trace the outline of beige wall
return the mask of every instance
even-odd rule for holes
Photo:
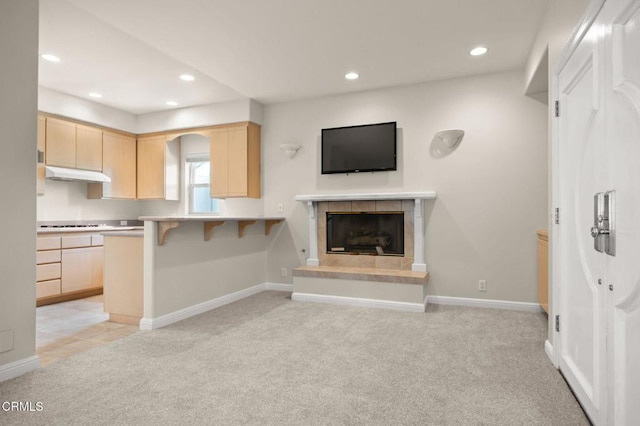
[[[291,283],[290,277],[281,278],[280,267],[294,267],[304,264],[305,255],[301,250],[308,250],[308,222],[306,208],[293,200],[296,194],[347,192],[437,191],[438,199],[426,202],[426,264],[431,275],[428,292],[435,295],[536,302],[536,229],[546,227],[547,171],[547,108],[522,94],[521,70],[325,98],[264,106],[263,149],[265,215],[276,215],[278,203],[283,203],[288,222],[270,243],[268,255],[268,281]],[[319,168],[321,128],[397,120],[398,126],[398,171],[343,175],[321,175]],[[450,155],[440,158],[429,152],[436,131],[452,128],[464,129],[466,134],[459,148]],[[292,160],[278,148],[283,143],[298,143],[304,146]],[[479,279],[487,279],[487,292],[477,291]]]
[[[35,264],[36,181],[37,78],[38,60],[38,0],[10,0],[0,2],[0,55],[3,59],[0,71],[0,143],[2,151],[0,158],[0,193],[4,202],[0,215],[3,225],[3,237],[0,243],[0,270],[2,274],[0,281],[0,333],[13,330],[13,349],[0,354],[0,368],[6,364],[33,356],[35,352]]]

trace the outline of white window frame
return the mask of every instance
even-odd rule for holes
[[[212,207],[215,210],[203,212],[194,212],[194,200],[193,193],[195,188],[209,187],[211,184],[197,184],[191,183],[192,179],[192,164],[200,162],[210,162],[210,157],[208,153],[196,153],[185,155],[185,159],[184,163],[185,167],[185,195],[186,203],[185,210],[188,215],[218,215],[220,212],[220,205],[218,199],[212,199]]]

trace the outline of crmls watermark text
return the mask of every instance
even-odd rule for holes
[[[43,411],[44,407],[42,402],[33,402],[11,401],[4,401],[1,406],[1,410],[7,412],[11,411],[16,412],[39,412]]]

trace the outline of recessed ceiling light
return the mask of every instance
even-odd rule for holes
[[[52,54],[42,54],[41,57],[46,60],[52,62],[60,62],[60,58]]]
[[[349,80],[353,80],[358,79],[359,75],[357,73],[353,72],[350,72],[345,75],[345,78]]]
[[[94,92],[92,92],[88,94],[90,97],[95,98],[102,98],[103,96],[102,94]]]
[[[485,47],[480,46],[473,49],[468,53],[473,56],[477,56],[485,54],[485,53],[489,50]]]
[[[173,101],[168,101],[167,100],[166,105],[171,106],[177,106],[178,104],[177,102]]]
[[[191,81],[195,80],[195,77],[193,75],[187,74],[182,74],[181,76],[180,74],[180,79],[181,79],[185,81]]]

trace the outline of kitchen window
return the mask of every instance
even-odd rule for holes
[[[198,155],[196,156],[190,156],[186,158],[187,175],[188,209],[189,214],[219,213],[219,200],[210,197],[210,163],[208,155]]]

